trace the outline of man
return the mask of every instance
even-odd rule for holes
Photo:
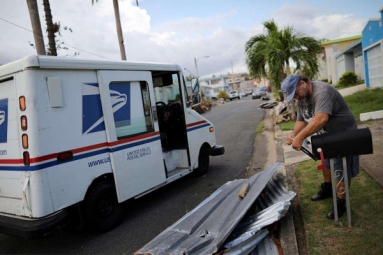
[[[329,133],[357,129],[357,123],[353,114],[348,107],[343,98],[337,90],[327,83],[315,81],[311,81],[303,75],[294,74],[289,76],[283,81],[281,86],[282,90],[287,96],[287,103],[294,99],[298,100],[298,110],[296,123],[293,132],[287,139],[287,144],[292,146],[295,150],[300,150],[305,139],[315,133],[318,134]],[[323,170],[324,183],[321,184],[319,192],[310,199],[313,201],[318,201],[332,196],[332,192],[330,162],[327,158],[326,163],[326,169]],[[345,187],[342,171],[336,171],[340,173],[337,177],[340,182],[337,186],[337,201],[338,217],[341,217],[346,210],[345,203]],[[359,156],[349,156],[347,159],[347,170],[349,181],[349,187],[351,184],[351,179],[359,174]],[[334,158],[334,170],[342,170],[343,167],[341,158]],[[334,219],[334,208],[327,214],[327,218]]]

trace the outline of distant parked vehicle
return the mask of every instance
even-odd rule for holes
[[[272,87],[268,86],[265,88],[266,92],[271,92],[271,88]]]
[[[238,91],[234,90],[229,92],[229,97],[230,101],[237,98],[237,99],[241,99],[241,96],[240,96]]]
[[[240,97],[247,97],[247,95],[244,90],[240,90],[239,93]]]
[[[261,98],[266,95],[266,92],[265,87],[258,87],[260,88],[255,88],[252,94],[252,99],[256,99]]]
[[[253,92],[253,90],[251,89],[246,89],[245,91],[246,95],[251,95]]]

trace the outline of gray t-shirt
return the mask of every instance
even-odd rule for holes
[[[330,85],[326,83],[317,81],[312,81],[313,89],[311,98],[304,100],[298,100],[298,109],[297,120],[309,122],[313,118],[316,113],[325,113],[329,114],[329,120],[325,125],[323,129],[317,132],[319,134],[326,132],[330,133],[340,131],[357,129],[357,124],[354,116],[352,112],[351,112],[341,94],[334,88]]]

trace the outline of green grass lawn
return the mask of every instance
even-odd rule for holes
[[[360,118],[360,114],[363,113],[381,110],[383,110],[383,88],[377,88],[373,89],[369,89],[358,92],[349,96],[344,97],[344,98],[352,112],[353,112],[355,117],[359,122]]]
[[[300,188],[298,197],[301,207],[301,212],[303,219],[307,245],[308,254],[383,254],[383,216],[382,212],[383,204],[383,189],[365,171],[361,170],[359,175],[353,179],[350,189],[350,200],[352,227],[348,227],[348,222],[346,213],[339,221],[338,224],[326,218],[327,213],[332,209],[332,199],[313,202],[310,199],[318,190],[322,177],[322,173],[315,167],[321,163],[310,160],[299,164],[296,170],[296,176],[300,183]]]

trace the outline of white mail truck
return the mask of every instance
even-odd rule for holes
[[[77,211],[82,223],[92,231],[105,232],[117,226],[124,215],[121,202],[145,195],[190,173],[203,176],[209,168],[209,156],[224,155],[224,147],[216,144],[214,125],[190,107],[201,102],[201,97],[198,93],[198,81],[194,81],[192,89],[194,94],[188,95],[181,67],[175,64],[147,63],[116,61],[101,61],[42,56],[30,56],[0,67],[0,233],[30,238],[48,235],[67,224],[69,211]]]

